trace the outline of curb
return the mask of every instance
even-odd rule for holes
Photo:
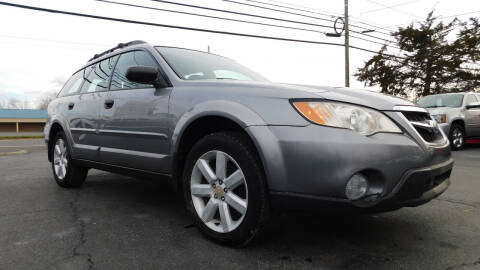
[[[0,153],[0,157],[3,156],[18,155],[27,154],[28,152],[28,151],[23,149],[23,150],[16,151],[12,152],[8,152]]]

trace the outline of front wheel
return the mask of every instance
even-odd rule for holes
[[[261,235],[269,216],[266,187],[263,172],[254,148],[242,134],[231,132],[220,132],[208,135],[196,143],[187,157],[183,181],[186,204],[189,211],[192,215],[198,228],[209,238],[220,243],[235,246],[244,246]]]
[[[463,148],[465,143],[465,133],[464,129],[461,125],[457,124],[453,124],[451,129],[449,137],[451,145],[452,150],[459,150]]]
[[[49,150],[52,154],[52,160],[51,164],[54,177],[57,184],[62,187],[80,187],[84,182],[88,172],[87,168],[79,166],[73,164],[67,140],[64,133],[60,131],[55,135],[54,139],[54,143],[51,144],[51,149]]]

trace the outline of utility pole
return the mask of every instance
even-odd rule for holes
[[[349,26],[348,7],[348,0],[344,0],[344,5],[345,33],[345,45],[344,43],[345,51],[345,87],[350,87],[349,72]]]

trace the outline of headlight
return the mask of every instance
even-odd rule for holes
[[[446,123],[446,114],[439,114],[437,115],[431,115],[434,120],[436,120],[437,123]]]
[[[396,124],[381,112],[371,109],[359,106],[336,102],[314,102],[294,101],[293,104],[298,111],[307,119],[316,124],[327,126],[350,129],[367,136],[380,132],[397,133],[401,133],[402,132]]]

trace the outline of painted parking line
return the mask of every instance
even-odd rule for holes
[[[23,150],[16,151],[12,152],[8,152],[0,153],[0,157],[5,156],[18,155],[27,154],[28,152],[28,151],[23,149]]]
[[[26,148],[31,147],[46,147],[46,145],[24,145],[12,146],[10,145],[6,146],[1,146],[0,144],[0,148],[23,148],[28,147]]]

